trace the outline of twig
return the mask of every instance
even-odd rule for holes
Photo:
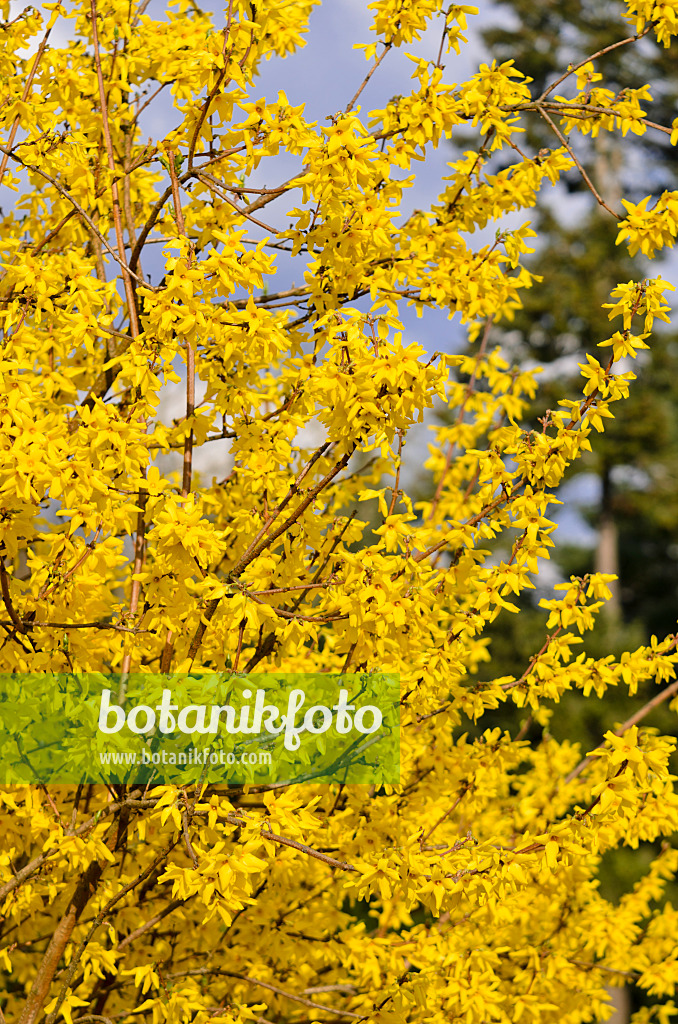
[[[126,948],[134,941],[161,921],[187,902],[187,899],[175,899],[162,910],[132,932],[119,942],[116,948],[119,952]]]
[[[198,868],[199,864],[197,856],[191,842],[189,834],[189,829],[190,825],[188,801],[185,786],[182,791],[184,805],[182,811],[182,828],[185,845],[190,858],[193,864],[194,869]]]
[[[49,37],[54,25],[50,25],[47,29],[38,47],[22,93],[21,101],[24,105],[28,99],[35,75],[39,64],[45,51]],[[17,114],[15,118],[6,144],[7,150],[11,151],[20,122],[20,116]],[[0,164],[0,182],[1,182],[7,167],[7,163],[11,153],[3,151],[3,158]]]
[[[130,320],[130,332],[134,338],[140,333],[135,294],[129,269],[126,260],[118,186],[115,176],[115,160],[109,122],[107,102],[99,49],[97,18],[97,0],[90,0],[94,56],[102,118],[102,130],[108,161],[109,170],[114,179],[111,183],[112,206],[114,226]]]
[[[653,710],[678,692],[678,679],[662,691],[644,705],[640,710],[635,713],[612,733],[616,736],[620,736],[642,720]],[[587,756],[565,778],[565,783],[569,783],[579,776],[589,764],[596,760],[596,756]]]
[[[391,516],[393,514],[397,501],[399,493],[399,486],[401,467],[401,458],[404,439],[404,432],[401,427],[398,431],[398,435],[399,441],[398,448],[397,463],[394,486],[392,489],[392,496],[387,516]]]
[[[572,66],[549,86],[544,91],[538,99],[539,103],[543,102],[550,93],[567,78],[573,74],[586,64],[618,48],[633,42],[637,41],[646,35],[653,28],[653,23],[649,22],[643,30],[639,33],[609,45],[597,51],[584,59],[577,64]]]
[[[245,210],[241,209],[222,189],[221,183],[208,174],[196,171],[195,177],[207,187],[213,191],[236,211],[238,215],[247,219],[256,225],[275,235],[279,235],[279,230],[257,219]]]
[[[4,556],[0,554],[0,585],[4,604],[10,617],[12,623],[18,632],[25,633],[26,631],[23,621],[14,608],[12,602],[9,587],[9,581],[4,562]]]
[[[54,1024],[83,954],[91,939],[109,912],[128,892],[132,891],[152,873],[158,865],[164,861],[176,845],[179,840],[172,840],[165,849],[153,860],[149,866],[132,881],[123,887],[106,902],[94,920],[87,935],[82,940],[71,960],[53,1010],[45,1019],[45,1024]],[[30,1024],[30,1021],[23,1021],[23,1014],[18,1024]]]
[[[266,536],[268,530],[289,500],[298,490],[298,485],[310,469],[314,462],[330,448],[332,442],[326,442],[317,451],[289,490],[288,494],[276,511],[274,515],[264,526],[257,536],[262,538],[258,542],[256,537],[230,573],[234,576],[240,575],[244,569],[297,521],[306,509],[318,495],[348,463],[353,452],[354,448],[349,450],[315,487],[310,490],[291,515],[275,530]]]
[[[338,1010],[332,1007],[321,1004],[273,984],[239,973],[217,968],[194,968],[184,972],[176,972],[167,976],[171,978],[208,976],[213,975],[232,978],[266,989],[284,998],[315,1010],[320,1010],[335,1016],[359,1019],[361,1015],[347,1010]]]
[[[358,99],[374,73],[377,69],[386,55],[393,46],[393,41],[383,43],[384,48],[381,54],[376,58],[374,63],[363,80],[357,91],[346,108],[346,113],[350,112],[353,108]]]
[[[268,830],[264,831],[263,828],[261,834],[263,838],[294,849],[322,862],[331,867],[350,872],[358,872],[357,868],[348,862],[340,861],[297,841],[276,834]]]
[[[40,1014],[58,965],[75,926],[81,914],[96,888],[103,870],[103,865],[95,859],[81,876],[65,913],[56,926],[45,953],[39,966],[22,1012],[18,1019],[18,1024],[32,1024]],[[55,1018],[55,1012],[48,1019],[51,1024]]]
[[[96,234],[99,240],[106,250],[121,267],[126,269],[128,274],[140,283],[144,283],[127,265],[124,260],[118,255],[98,229],[92,219],[82,207],[60,183],[52,176],[37,166],[29,164],[8,151],[5,147],[0,146],[0,152],[6,155],[29,171],[39,175],[48,182],[70,203],[92,231]]]
[[[56,581],[50,585],[46,584],[38,594],[37,599],[41,600],[48,596],[56,587],[64,583],[75,574],[76,571],[82,566],[93,550],[96,545],[100,533],[102,529],[102,523],[98,523],[94,537],[86,546],[85,549],[74,565],[61,579]]]
[[[567,150],[589,189],[601,206],[614,217],[619,220],[620,216],[606,203],[597,190],[584,167],[579,160],[563,134],[544,108],[541,104],[536,104],[537,109],[542,117],[550,126],[561,143]]]
[[[28,632],[36,628],[56,628],[65,630],[72,629],[89,629],[109,630],[134,634],[143,633],[154,633],[154,630],[131,627],[127,627],[104,620],[97,620],[83,623],[63,622],[51,622],[34,620],[29,622],[24,623],[24,632]],[[14,624],[6,620],[0,620],[0,626],[8,626]]]
[[[480,364],[485,354],[489,334],[494,321],[494,314],[487,317],[483,334],[470,379],[466,387],[464,395],[456,421],[454,426],[459,426],[463,423],[466,406],[473,391]],[[446,478],[451,465],[455,449],[455,443],[451,442],[449,447],[445,465],[434,495],[429,513],[428,519],[432,518],[440,501]]]
[[[206,98],[200,111],[189,146],[188,159],[188,167],[192,168],[195,151],[200,131],[208,114],[211,104],[224,82],[232,52],[232,48],[227,52],[227,47],[232,23],[234,0],[229,0],[229,5],[222,47],[222,54],[223,66],[210,92]]]
[[[133,569],[133,576],[140,574],[143,568],[145,552],[145,509],[148,496],[148,492],[140,488],[138,497],[139,505],[137,520]],[[129,609],[129,615],[132,619],[137,612],[141,590],[141,582],[137,579],[132,579]],[[131,666],[132,653],[131,649],[124,654],[121,666],[122,678],[120,685],[122,689]]]
[[[468,782],[463,784],[461,789],[453,803],[450,807],[431,827],[419,840],[420,844],[424,844],[438,827],[444,821],[452,814],[467,792],[472,788],[471,783]]]
[[[59,853],[59,848],[55,847],[38,855],[21,869],[0,888],[0,900],[4,900],[6,896],[34,874],[50,857],[55,856]],[[102,808],[93,815],[76,830],[72,834],[78,837],[84,835],[89,831],[103,818],[113,815],[124,806],[138,806],[138,798],[141,794],[141,790],[136,789],[124,800],[112,803]],[[155,800],[143,803],[143,807],[154,806]]]
[[[268,530],[276,520],[298,490],[299,485],[315,463],[331,447],[331,442],[324,442],[314,453],[311,458],[290,487],[286,496],[267,518],[265,522],[248,547],[235,568],[230,575],[235,575],[239,572],[256,556],[257,546]],[[202,640],[207,625],[201,622],[190,645],[187,657],[193,661]],[[210,600],[207,604],[205,619],[209,622],[213,616],[221,600],[216,598]]]

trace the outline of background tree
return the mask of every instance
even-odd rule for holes
[[[581,572],[594,568],[621,576],[606,615],[640,623],[648,635],[672,629],[678,599],[673,570],[676,562],[678,531],[675,466],[678,449],[677,341],[673,332],[660,333],[636,370],[639,378],[628,405],[608,426],[595,451],[573,471],[597,473],[601,495],[590,516],[600,535],[594,558],[582,552],[565,570]],[[510,355],[518,361],[533,358],[550,368],[532,415],[535,422],[570,389],[591,338],[605,333],[606,311],[601,308],[614,283],[647,274],[648,263],[616,245],[614,221],[593,197],[575,168],[563,177],[560,189],[582,198],[577,205],[567,199],[540,210],[538,219],[539,245],[532,267],[549,266],[543,286],[529,292],[505,339]],[[493,57],[500,61],[512,58],[520,70],[533,79],[529,86],[534,99],[541,95],[567,62],[577,63],[587,55],[599,53],[586,89],[597,89],[596,75],[603,72],[606,88],[620,94],[649,80],[657,118],[670,122],[678,95],[678,79],[667,49],[646,36],[642,53],[614,45],[627,34],[622,16],[597,0],[568,4],[555,0],[536,6],[517,0],[508,0],[496,7],[503,23],[484,28],[481,34]],[[618,215],[622,215],[621,196],[656,197],[675,185],[675,151],[662,133],[644,134],[627,142],[603,132],[578,149],[578,158],[601,196]],[[532,146],[549,145],[554,133],[542,117],[526,126]]]

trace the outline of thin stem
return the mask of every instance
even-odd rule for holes
[[[597,51],[591,55],[585,58],[576,65],[572,66],[545,90],[538,99],[539,104],[545,100],[547,96],[565,80],[571,75],[575,73],[587,63],[596,59],[618,48],[633,42],[637,41],[646,35],[651,30],[653,26],[652,22],[649,22],[642,32],[619,41]]]
[[[563,134],[544,108],[538,103],[537,108],[541,116],[550,126],[563,146],[565,147],[575,164],[590,191],[591,191],[598,203],[616,219],[620,219],[620,215],[610,208],[598,192],[588,174]]]
[[[145,508],[148,496],[148,492],[140,488],[138,497],[139,507],[137,518],[133,572],[135,577],[142,572],[145,554]],[[141,582],[137,579],[132,579],[129,609],[128,615],[132,620],[137,613],[141,590]],[[131,647],[123,656],[121,669],[122,673],[121,691],[131,666],[132,652]]]
[[[401,459],[404,440],[404,432],[401,428],[398,432],[399,443],[398,447],[397,464],[394,485],[392,489],[392,496],[387,516],[392,516],[396,505],[399,493],[399,486],[401,467]]]
[[[220,72],[210,92],[202,105],[189,146],[188,161],[188,167],[192,168],[196,148],[199,135],[212,103],[222,85],[226,77],[228,64],[230,60],[232,50],[227,52],[227,47],[232,23],[234,0],[229,0],[229,5],[226,24],[224,28],[224,38],[222,48],[222,55],[224,66]]]
[[[96,530],[94,537],[86,546],[84,551],[70,570],[69,569],[62,579],[56,581],[50,585],[46,584],[38,594],[38,601],[50,595],[55,588],[66,581],[73,576],[90,555],[97,543],[102,527],[102,523],[99,523]]]
[[[94,57],[97,76],[104,142],[107,154],[109,171],[113,177],[111,188],[114,226],[130,320],[130,332],[134,338],[140,333],[135,294],[129,268],[126,261],[120,202],[117,181],[115,177],[115,160],[109,122],[107,101],[99,48],[96,0],[90,0]]]
[[[38,174],[52,185],[73,207],[77,213],[97,236],[105,249],[121,267],[124,271],[140,283],[144,283],[127,265],[109,244],[92,219],[82,207],[60,183],[52,176],[37,166],[27,163],[0,145],[0,152],[8,156],[12,160],[32,173]]]
[[[481,361],[484,357],[491,327],[494,322],[494,314],[487,318],[481,342],[475,361],[473,370],[465,391],[464,397],[460,407],[455,426],[459,426],[463,423],[466,407],[474,388]],[[434,495],[428,517],[429,521],[433,517],[440,501],[448,472],[451,466],[456,446],[454,442],[450,442],[445,465]]]
[[[640,722],[652,711],[674,695],[678,693],[678,680],[671,684],[644,705],[613,732],[615,736],[620,736],[629,729]],[[583,759],[565,778],[565,783],[569,783],[579,776],[596,758],[592,755]],[[672,645],[677,644],[675,638]]]
[[[353,108],[365,87],[393,45],[392,41],[383,44],[384,48],[381,54],[376,58],[374,63],[370,69],[353,97],[346,108],[346,113],[350,112]]]
[[[4,603],[13,625],[17,631],[23,634],[26,630],[23,621],[14,608],[11,598],[9,586],[9,581],[4,562],[4,556],[0,556],[0,586]]]
[[[36,72],[39,64],[45,51],[53,26],[47,28],[36,53],[22,93],[21,100],[24,105],[27,102]],[[14,120],[6,145],[9,152],[12,148],[20,122],[20,118],[18,114]],[[7,167],[7,163],[11,153],[3,150],[3,158],[0,164],[0,182],[1,182]]]

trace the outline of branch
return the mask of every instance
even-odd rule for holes
[[[192,421],[195,411],[195,353],[191,342],[188,337],[185,342],[187,372],[186,377],[186,404],[185,421],[189,426],[184,440],[182,486],[181,494],[184,498],[191,492],[193,459],[193,443],[194,439]],[[170,176],[176,223],[180,234],[188,239],[186,232],[173,151],[167,150],[168,165]],[[173,631],[168,629],[160,661],[160,672],[166,674],[170,672],[174,650]],[[193,247],[189,240],[189,248],[188,267],[193,265]],[[190,844],[187,837],[187,843],[190,852]]]
[[[236,979],[268,990],[284,998],[315,1010],[320,1010],[336,1016],[360,1019],[360,1015],[349,1010],[337,1010],[332,1007],[321,1004],[267,982],[239,973],[217,968],[197,968],[186,971],[169,974],[169,978],[209,976],[214,975]]]
[[[21,101],[24,105],[27,102],[36,72],[41,59],[45,51],[49,37],[54,25],[50,25],[47,29],[40,43],[36,53],[22,93]],[[3,158],[0,164],[0,183],[6,170],[8,159],[12,156],[10,152],[12,148],[20,122],[20,116],[17,114],[14,120],[7,142],[7,151],[3,151]]]
[[[87,544],[82,554],[73,567],[66,573],[62,579],[54,582],[50,586],[46,583],[39,593],[37,599],[40,600],[48,596],[57,586],[66,582],[69,578],[73,576],[78,569],[87,559],[96,545],[100,533],[102,528],[102,523],[99,523],[92,541]]]
[[[0,585],[4,604],[10,617],[12,623],[18,632],[25,633],[26,629],[23,621],[14,608],[11,599],[8,576],[4,564],[4,556],[0,556]]]
[[[317,460],[331,447],[332,442],[325,442],[317,450],[291,486],[287,494],[275,511],[268,518],[235,567],[228,575],[237,576],[267,547],[299,517],[308,505],[331,478],[342,469],[344,460],[310,492],[309,496],[274,534],[266,539],[265,534],[298,490],[298,486]],[[189,646],[187,657],[192,663],[202,642],[206,630],[220,603],[221,598],[213,598],[207,602],[205,614],[196,631]]]
[[[82,207],[58,181],[45,171],[38,167],[27,163],[10,152],[4,147],[0,145],[0,152],[4,154],[27,170],[40,176],[51,184],[74,208],[88,226],[95,234],[106,250],[118,264],[140,283],[145,283],[138,276],[131,271],[123,259],[118,255],[98,229],[95,223]]]
[[[331,867],[346,871],[359,873],[357,868],[348,862],[340,861],[297,841],[276,834],[268,830],[264,831],[262,827],[262,838],[271,840],[281,845],[292,848],[322,862]],[[237,822],[242,825],[242,819]],[[229,821],[231,817],[229,814]]]
[[[644,705],[640,710],[635,713],[612,733],[616,736],[621,736],[626,731],[641,721],[652,711],[674,695],[678,693],[678,679],[662,691]],[[566,776],[565,783],[569,783],[579,776],[596,758],[592,755],[585,758]],[[675,638],[672,645],[676,644]]]
[[[596,59],[618,48],[638,40],[645,36],[653,28],[653,23],[649,22],[641,32],[612,44],[595,52],[581,61],[577,65],[572,66],[545,90],[538,99],[538,103],[543,102],[550,93],[567,78],[577,71],[587,63]]]
[[[374,63],[363,80],[357,91],[346,108],[346,113],[350,112],[353,108],[358,99],[374,73],[377,69],[393,45],[392,40],[384,44],[384,49],[378,58],[377,57]]]
[[[139,493],[139,508],[137,519],[133,572],[133,576],[142,572],[145,554],[145,509],[148,496],[148,492],[140,488]],[[130,619],[136,615],[141,591],[141,582],[137,579],[132,579],[129,610]],[[131,649],[123,657],[121,668],[122,676],[121,687],[130,670],[132,654]]]
[[[187,899],[175,899],[163,909],[120,941],[116,947],[117,951],[121,951],[154,926],[188,901]]]
[[[228,204],[241,216],[249,220],[256,225],[265,229],[275,235],[279,235],[279,230],[263,222],[252,216],[246,210],[242,210],[234,201],[229,198],[223,190],[220,182],[209,175],[202,172],[196,172],[195,175],[200,182],[213,191],[223,200]],[[257,204],[252,204],[253,207]]]
[[[90,0],[94,56],[102,118],[102,129],[107,154],[109,171],[113,177],[111,188],[114,225],[129,313],[131,334],[135,338],[140,332],[135,293],[126,259],[118,187],[115,177],[115,161],[109,123],[107,102],[99,49],[96,0]]]
[[[95,859],[81,876],[65,914],[57,925],[41,962],[23,1010],[18,1020],[18,1024],[33,1024],[40,1013],[61,958],[75,926],[87,903],[95,891],[103,871],[103,864]],[[57,1014],[53,1013],[48,1019],[51,1024]]]
[[[485,354],[489,334],[494,321],[494,313],[487,318],[481,342],[475,361],[473,371],[467,385],[457,418],[454,426],[460,426],[463,422],[466,406],[473,390],[481,361]],[[440,501],[446,478],[450,468],[456,446],[454,442],[451,441],[442,474],[434,495],[428,519],[432,518]]]
[[[563,134],[544,108],[541,104],[535,104],[538,111],[542,117],[550,126],[561,143],[567,150],[575,164],[587,186],[594,196],[599,204],[617,220],[621,219],[619,214],[615,213],[606,203],[598,192],[588,174]]]
[[[222,48],[223,67],[219,73],[212,89],[206,98],[200,111],[190,143],[188,157],[188,167],[192,168],[195,151],[200,131],[208,114],[210,106],[226,76],[228,64],[232,54],[232,47],[227,54],[227,45],[232,24],[234,0],[229,0],[229,5],[226,24],[224,28],[224,38]]]
[[[54,1008],[45,1020],[45,1024],[54,1024],[83,954],[91,939],[113,906],[149,876],[162,861],[166,859],[169,854],[177,844],[178,840],[172,840],[165,849],[156,857],[152,863],[131,882],[126,885],[117,893],[106,902],[95,919],[89,931],[80,944],[70,963],[63,982]],[[29,1024],[29,1020],[23,1021],[23,1014],[18,1024]]]

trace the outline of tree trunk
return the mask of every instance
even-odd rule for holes
[[[613,513],[613,486],[610,475],[610,468],[606,465],[602,471],[602,492],[600,509],[598,542],[595,555],[595,572],[618,575],[619,571],[618,544],[618,532]],[[612,595],[611,599],[607,602],[603,610],[609,622],[619,622],[621,618],[620,584],[618,579],[608,583]]]

